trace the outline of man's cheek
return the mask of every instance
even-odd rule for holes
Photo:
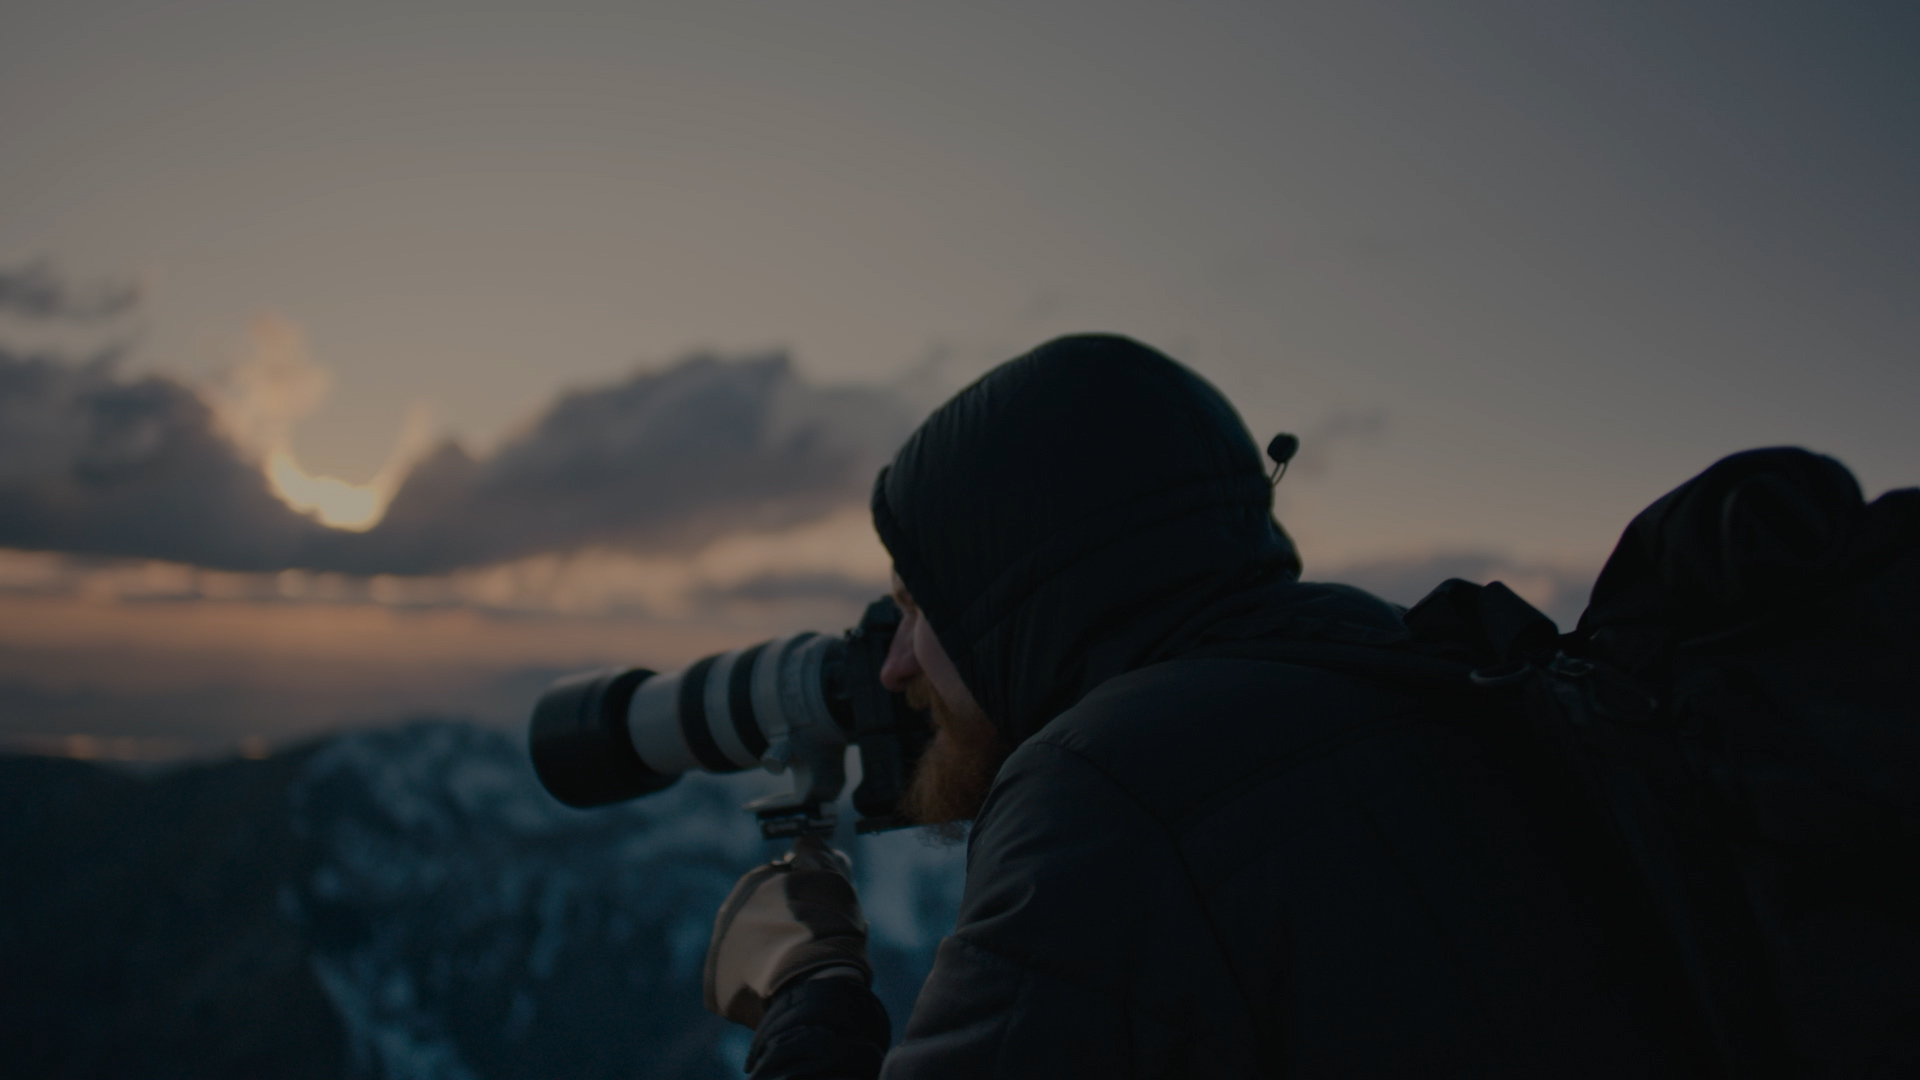
[[[941,662],[944,658],[937,636],[930,623],[923,617],[916,617],[912,638],[916,662],[922,671],[930,676],[943,666]]]
[[[910,680],[921,675],[914,657],[912,615],[907,615],[897,629],[888,646],[888,652],[883,665],[883,679],[891,685],[897,685],[896,680]]]

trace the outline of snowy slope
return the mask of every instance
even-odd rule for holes
[[[572,811],[549,798],[533,777],[520,739],[466,724],[424,723],[337,737],[304,754],[272,793],[232,807],[231,814],[285,814],[272,847],[222,862],[226,874],[270,876],[207,892],[208,902],[270,888],[270,920],[289,933],[332,1019],[300,1019],[306,1040],[335,1039],[339,1072],[356,1078],[737,1077],[747,1034],[701,1011],[697,984],[713,913],[738,874],[773,853],[739,804],[768,788],[772,778],[689,776],[673,788],[635,803],[596,811]],[[913,832],[844,841],[854,857],[870,920],[880,989],[899,1028],[959,896],[961,852],[929,846]],[[110,811],[164,832],[162,788],[184,778],[163,776]],[[127,984],[112,991],[129,1000],[105,1003],[106,1032],[155,987]],[[166,878],[170,862],[137,862],[113,888],[140,890],[140,878]],[[46,919],[44,898],[24,892],[8,919]],[[100,900],[82,880],[58,885],[83,904]],[[218,827],[201,826],[208,844],[238,844]],[[8,843],[39,851],[53,839],[13,836]],[[61,1047],[42,1045],[35,1051],[48,1065],[63,1059]],[[206,1038],[242,1038],[215,1026]]]

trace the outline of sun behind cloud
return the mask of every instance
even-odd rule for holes
[[[321,405],[331,388],[332,372],[311,358],[302,328],[285,317],[270,314],[257,317],[250,327],[242,359],[229,368],[207,394],[230,438],[258,460],[272,492],[291,509],[309,515],[328,527],[349,531],[365,531],[377,525],[408,469],[431,440],[431,410],[422,402],[411,408],[392,452],[377,474],[363,484],[308,471],[299,464],[290,447],[296,421]]]
[[[289,449],[270,450],[262,467],[272,493],[290,508],[309,515],[328,527],[348,531],[366,531],[378,524],[407,473],[431,441],[432,411],[424,402],[411,408],[392,452],[374,478],[359,484],[329,475],[311,473],[302,467]]]
[[[354,484],[332,476],[309,474],[299,466],[290,453],[281,450],[270,455],[266,463],[266,475],[273,492],[292,509],[309,514],[327,526],[350,531],[365,531],[378,523],[384,512],[389,492],[382,492],[375,483]]]

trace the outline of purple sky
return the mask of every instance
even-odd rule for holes
[[[53,475],[75,436],[52,403],[161,376],[179,393],[164,413],[213,440],[179,482],[86,519],[17,527],[0,559],[0,737],[57,744],[69,734],[216,742],[441,709],[513,719],[541,672],[587,661],[677,662],[714,642],[845,619],[885,568],[857,513],[864,472],[920,413],[978,372],[1052,334],[1090,328],[1131,333],[1186,360],[1229,393],[1258,437],[1291,429],[1306,443],[1279,507],[1314,572],[1404,593],[1447,573],[1507,576],[1565,614],[1633,511],[1725,452],[1795,442],[1840,456],[1872,493],[1916,479],[1920,259],[1920,19],[1908,5],[1351,2],[1315,4],[225,4],[14,4],[0,46],[0,265],[18,282],[135,283],[139,304],[109,319],[57,319],[0,289],[0,341],[12,356],[57,351],[60,375],[0,413],[1,481]],[[696,452],[711,394],[675,365],[711,352],[710,380],[750,379],[737,361],[788,359],[742,407],[777,433],[832,432],[816,458],[796,459],[787,441]],[[394,506],[395,521],[335,543],[298,511],[302,494]],[[578,504],[525,502],[622,460],[646,467],[581,485]],[[76,358],[124,345],[119,369],[87,373]],[[414,466],[455,438],[431,476]],[[620,432],[617,454],[581,433]]]

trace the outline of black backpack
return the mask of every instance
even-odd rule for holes
[[[1700,1067],[1729,1076],[1920,1077],[1920,488],[1892,492],[1867,505],[1852,475],[1837,461],[1797,449],[1761,449],[1728,457],[1647,508],[1630,525],[1604,568],[1577,629],[1567,634],[1503,585],[1446,581],[1405,615],[1412,641],[1393,651],[1327,642],[1272,640],[1256,651],[1269,658],[1330,668],[1416,687],[1440,714],[1484,727],[1583,852],[1593,889],[1611,892],[1651,958],[1641,967],[1669,1000]]]

